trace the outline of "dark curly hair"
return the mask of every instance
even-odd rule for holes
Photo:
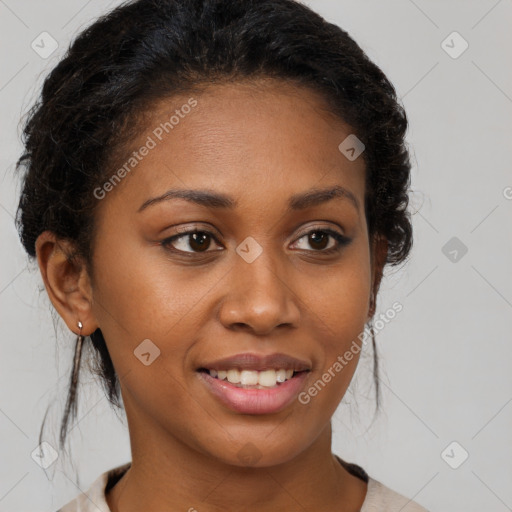
[[[24,151],[17,163],[17,171],[23,170],[22,190],[16,220],[21,240],[29,256],[36,257],[35,241],[44,230],[50,230],[60,238],[73,242],[75,250],[68,258],[82,257],[92,279],[95,215],[98,202],[92,191],[107,180],[111,162],[141,130],[145,115],[158,101],[173,95],[223,83],[270,78],[305,87],[321,95],[330,111],[344,121],[366,146],[363,156],[366,166],[365,211],[370,239],[383,236],[388,242],[387,264],[396,265],[407,260],[412,244],[412,229],[408,207],[411,164],[405,138],[408,122],[391,83],[345,30],[328,22],[305,5],[293,0],[140,0],[126,2],[100,18],[78,35],[63,58],[45,80],[40,98],[30,111],[23,132]],[[89,368],[100,376],[110,403],[121,409],[119,383],[102,332],[98,328],[90,337],[95,363]],[[81,352],[78,343],[60,434],[60,447],[64,445],[70,413],[76,416],[78,373]],[[374,380],[379,405],[378,364],[373,328]]]

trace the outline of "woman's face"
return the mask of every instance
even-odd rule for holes
[[[319,98],[311,92],[282,84],[261,82],[258,86],[223,85],[163,102],[133,147],[137,161],[127,158],[112,170],[112,176],[126,163],[125,171],[100,191],[94,254],[93,315],[103,333],[120,382],[133,443],[146,453],[176,444],[231,464],[263,466],[286,462],[301,453],[329,429],[331,417],[347,389],[357,364],[358,350],[348,362],[344,356],[363,330],[368,317],[373,276],[364,207],[365,165],[362,156],[351,161],[337,147],[351,134],[350,127],[325,113]],[[233,381],[244,368],[243,381],[266,383],[270,389],[244,389],[206,374],[202,369],[229,370]],[[306,370],[284,383],[271,385],[286,370]],[[173,197],[172,191],[196,191],[196,200]],[[312,192],[334,190],[340,193],[310,196]],[[277,354],[289,356],[265,362],[262,358]],[[239,360],[222,363],[217,361],[239,355]],[[206,200],[199,192],[222,198]],[[196,236],[182,233],[197,230]],[[348,241],[340,244],[335,235]]]

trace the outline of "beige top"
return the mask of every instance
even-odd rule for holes
[[[425,508],[392,490],[373,478],[369,477],[363,469],[353,464],[346,463],[337,457],[346,468],[367,482],[367,494],[360,512],[428,512]],[[132,463],[126,463],[103,473],[93,482],[86,492],[81,494],[61,508],[56,512],[111,512],[106,500],[105,494],[106,486],[111,487],[119,480]]]

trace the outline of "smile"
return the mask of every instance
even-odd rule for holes
[[[207,370],[212,377],[222,381],[226,381],[240,388],[249,389],[258,389],[273,388],[292,378],[294,373],[293,369],[267,369],[263,371],[231,369],[221,370],[211,369]]]
[[[208,390],[221,404],[234,411],[244,414],[269,414],[276,413],[284,409],[293,402],[301,390],[305,387],[304,383],[309,371],[292,372],[293,370],[284,370],[285,381],[278,382],[277,378],[283,375],[281,370],[250,371],[246,370],[240,371],[232,369],[225,371],[208,370],[204,369],[195,372]],[[228,372],[234,380],[240,380],[240,382],[232,383],[228,380]],[[260,381],[270,385],[270,386],[260,384]],[[219,379],[219,374],[224,377],[223,379]],[[218,374],[213,377],[211,373]],[[291,376],[287,377],[291,371]]]

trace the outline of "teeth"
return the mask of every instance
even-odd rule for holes
[[[243,370],[240,374],[240,383],[243,385],[257,385],[258,383],[258,373],[260,372],[255,371]]]
[[[259,373],[258,379],[258,383],[262,386],[268,387],[272,387],[276,385],[277,382],[276,377],[276,371],[272,369],[268,370],[266,370]]]
[[[287,379],[287,375],[289,371],[282,369],[281,369],[276,372],[276,378],[277,382],[283,382]]]
[[[227,371],[227,380],[231,383],[240,383],[241,381],[241,373],[239,370],[235,369],[231,369]]]
[[[220,370],[210,369],[209,374],[213,377],[215,377],[221,380],[226,380],[233,384],[239,384],[239,387],[255,387],[259,388],[263,387],[267,388],[275,387],[278,383],[282,383],[292,378],[294,371],[290,369],[272,369],[261,371],[231,369],[227,370]]]

